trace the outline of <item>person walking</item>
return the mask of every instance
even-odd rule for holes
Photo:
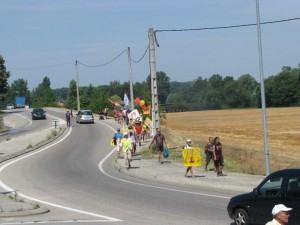
[[[129,139],[129,132],[126,133],[125,132],[121,142],[121,148],[122,146],[125,161],[125,165],[127,168],[131,168],[131,164],[130,164],[132,157],[132,150],[133,146],[132,145],[132,141],[130,137]]]
[[[220,141],[219,137],[215,137],[214,140],[213,144],[213,148],[214,162],[217,174],[217,176],[224,176],[223,172],[222,172],[224,165],[224,160],[223,156],[222,145]]]
[[[136,152],[136,150],[137,140],[136,135],[133,129],[132,130],[132,126],[131,129],[128,130],[128,136],[132,141],[132,156],[134,156]]]
[[[193,167],[192,166],[188,166],[186,169],[186,171],[184,176],[187,177],[188,177],[188,172],[190,172],[193,179],[194,178],[195,178],[193,171]],[[183,149],[186,149],[193,148],[192,143],[193,142],[189,139],[187,139],[186,142],[186,146],[183,146]]]
[[[207,168],[211,160],[214,161],[213,148],[213,137],[209,137],[208,142],[205,147],[206,162],[205,167],[205,171],[209,171],[208,170]]]
[[[105,119],[108,119],[108,115],[109,111],[107,107],[105,107],[104,112]]]
[[[67,127],[70,127],[71,125],[71,115],[69,111],[70,110],[67,110],[65,115],[66,117]]]
[[[136,121],[135,126],[135,131],[137,139],[137,141],[139,144],[139,146],[141,146],[142,132],[142,125],[141,121]]]
[[[293,208],[289,208],[282,204],[277,204],[279,205],[275,205],[272,210],[273,220],[266,223],[266,225],[284,225],[288,224],[288,221],[290,216],[290,212],[292,209]]]
[[[120,130],[120,128],[118,128],[117,131],[117,133],[115,133],[114,138],[113,137],[115,143],[114,144],[116,145],[117,155],[116,160],[121,157],[121,140],[123,135],[122,134]]]
[[[159,154],[158,161],[159,163],[163,163],[162,160],[162,153],[164,149],[164,143],[166,147],[167,145],[164,135],[161,133],[161,129],[160,128],[156,128],[158,129],[155,131],[157,131],[156,135],[155,135],[150,143],[149,148],[150,149],[154,141],[156,142],[156,150],[157,150]]]

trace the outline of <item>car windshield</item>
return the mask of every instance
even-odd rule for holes
[[[43,113],[45,111],[43,109],[39,108],[38,109],[34,109],[33,112],[36,113]]]
[[[90,111],[82,111],[81,115],[92,115],[92,112]]]

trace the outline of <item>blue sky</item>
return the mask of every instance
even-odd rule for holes
[[[0,54],[5,58],[5,64],[11,75],[9,80],[10,84],[15,80],[21,78],[27,80],[29,89],[35,88],[46,75],[50,78],[52,88],[68,87],[70,80],[75,79],[76,72],[74,60],[91,66],[105,64],[130,46],[132,59],[139,60],[144,53],[149,43],[148,36],[148,28],[156,30],[213,27],[256,23],[256,0],[250,0],[89,0],[1,0],[0,19],[2,30],[0,37]],[[178,32],[157,32],[157,39],[160,46],[155,46],[156,54],[157,71],[163,71],[174,81],[191,81],[200,76],[207,78],[215,74],[223,76],[232,76],[236,78],[244,74],[249,73],[259,81],[259,73],[257,35],[256,26],[240,28],[200,31]],[[297,67],[300,62],[300,20],[261,26],[265,77],[277,74],[283,66]],[[90,84],[96,86],[106,84],[116,80],[122,83],[128,80],[128,57],[126,52],[111,63],[101,67],[85,67],[79,64],[78,69],[80,86],[86,86]],[[261,22],[271,21],[299,17],[300,0],[260,0],[260,12]],[[140,63],[132,63],[133,82],[143,82],[150,73],[148,52]]]

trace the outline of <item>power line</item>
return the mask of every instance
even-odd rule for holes
[[[175,32],[192,31],[198,31],[209,30],[226,29],[236,28],[243,27],[253,26],[257,26],[257,24],[255,23],[251,23],[251,24],[233,25],[227,26],[209,27],[200,28],[184,29],[173,29],[155,30],[154,32],[156,45],[159,47],[159,45],[156,36],[156,32]],[[279,20],[273,21],[263,22],[259,24],[265,25],[263,24],[269,24],[285,22],[297,20],[299,20],[300,18],[296,17],[297,18],[292,18]]]
[[[118,58],[125,52],[127,52],[127,49],[124,50],[117,56],[111,60],[108,61],[108,62],[98,65],[89,65],[82,63],[78,61],[77,62],[82,65],[88,67],[101,67],[106,65],[112,62]]]
[[[136,61],[134,60],[130,57],[130,60],[135,63],[139,63],[145,56],[149,49],[149,45],[148,45],[143,55],[140,59]]]

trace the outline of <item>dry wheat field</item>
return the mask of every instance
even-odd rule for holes
[[[202,148],[209,136],[220,137],[223,146],[226,168],[231,171],[243,172],[253,174],[265,174],[263,129],[262,114],[262,109],[242,109],[240,110],[219,110],[172,113],[165,114],[166,118],[162,124],[165,129],[176,133],[176,135],[168,135],[170,145],[179,146],[178,141],[182,142],[186,138],[190,138],[194,141],[194,145],[198,145]],[[284,168],[295,167],[300,167],[300,107],[292,107],[288,108],[270,108],[266,109],[267,121],[268,142],[270,158],[270,167],[272,171]]]

